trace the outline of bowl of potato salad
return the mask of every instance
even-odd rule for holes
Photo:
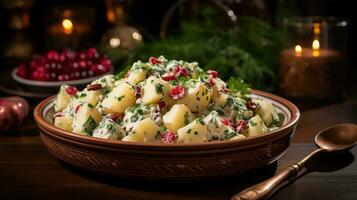
[[[57,95],[46,99],[35,108],[34,115],[40,129],[41,138],[50,153],[59,159],[76,166],[96,172],[124,177],[172,180],[186,180],[208,178],[246,172],[269,164],[277,160],[288,148],[299,119],[300,113],[296,106],[284,98],[265,92],[251,89],[243,80],[232,77],[226,82],[219,78],[218,72],[211,70],[205,71],[200,68],[198,63],[179,60],[169,60],[162,56],[158,57],[150,57],[147,62],[139,61],[135,62],[125,75],[107,75],[94,81],[81,91],[71,85],[62,85]]]

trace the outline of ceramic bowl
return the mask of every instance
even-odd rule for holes
[[[101,75],[76,80],[62,81],[39,81],[27,79],[21,77],[17,75],[17,68],[14,68],[11,73],[12,78],[17,82],[31,90],[33,92],[41,92],[52,93],[52,94],[56,93],[61,85],[65,84],[75,86],[80,89],[84,88],[87,85],[93,81],[96,80],[105,75],[113,73],[113,68],[109,71]]]
[[[285,99],[272,94],[256,90],[253,90],[253,96],[259,98],[272,102],[277,109],[283,121],[282,125],[279,129],[263,135],[231,141],[220,141],[205,143],[179,144],[157,144],[135,143],[102,139],[76,134],[62,130],[54,126],[52,116],[54,112],[54,96],[48,98],[43,101],[35,108],[34,116],[40,129],[40,137],[50,153],[60,160],[78,167],[100,173],[129,178],[151,179],[158,180],[189,180],[219,177],[253,170],[267,165],[279,159],[285,152],[289,146],[300,116],[298,108],[293,104]]]

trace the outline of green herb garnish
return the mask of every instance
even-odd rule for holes
[[[162,94],[163,95],[164,94],[163,89],[163,84],[159,83],[155,84],[156,93],[158,94]]]
[[[120,101],[126,96],[124,95],[117,97],[117,100]]]
[[[239,93],[243,96],[249,95],[251,92],[251,90],[249,84],[245,83],[242,79],[234,77],[231,77],[228,81],[227,83],[228,87],[231,91],[235,93]]]

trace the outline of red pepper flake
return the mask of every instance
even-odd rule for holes
[[[140,86],[136,86],[135,91],[135,95],[136,99],[142,98],[141,97],[141,87]]]
[[[79,110],[81,105],[77,105],[75,108],[75,113],[78,113]]]
[[[247,122],[244,120],[239,120],[234,126],[234,127],[236,131],[237,132],[239,133],[243,131],[247,128]]]
[[[160,135],[161,137],[161,142],[164,143],[174,143],[177,139],[178,138],[175,132],[174,132],[170,130],[169,130],[165,132]]]
[[[166,81],[173,80],[177,79],[176,78],[174,74],[170,73],[166,73],[162,75],[162,79]]]
[[[150,57],[149,60],[149,62],[155,65],[156,64],[161,64],[162,62],[156,58],[154,57]]]
[[[66,92],[70,95],[72,96],[76,94],[78,90],[77,89],[77,88],[73,86],[69,86],[66,88]]]
[[[229,126],[231,126],[230,120],[226,118],[222,118],[224,119],[221,119],[221,121],[224,125]]]
[[[249,110],[255,110],[257,107],[256,103],[255,103],[251,100],[250,100],[246,102],[246,105]]]
[[[58,112],[54,114],[53,117],[53,118],[62,117],[65,115],[61,112]]]
[[[180,86],[176,85],[178,86],[173,87],[170,93],[171,98],[175,100],[182,99],[185,95],[186,91],[185,93],[185,88],[181,86]]]
[[[118,119],[123,119],[123,115],[121,114],[109,114],[108,117],[110,119],[116,122],[117,122]]]
[[[210,77],[208,81],[209,81],[210,86],[214,86],[216,82],[216,80],[212,77]]]
[[[218,77],[219,75],[219,73],[217,71],[211,70],[206,71],[209,73],[207,74],[209,74],[214,78]]]
[[[189,74],[188,70],[184,67],[182,65],[178,65],[174,68],[173,73],[175,74],[173,75],[177,77],[180,76],[188,76]]]
[[[161,113],[166,107],[166,103],[162,101],[161,100],[158,104],[160,111]]]

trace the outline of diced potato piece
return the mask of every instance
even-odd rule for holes
[[[99,125],[93,132],[93,137],[115,140],[120,139],[123,137],[124,131],[118,124],[111,119],[107,118],[104,118],[99,124]]]
[[[104,111],[110,113],[120,114],[124,113],[125,109],[134,105],[136,100],[135,96],[135,92],[131,85],[125,82],[124,82],[114,88],[102,102],[102,106]]]
[[[222,93],[217,96],[216,97],[215,101],[222,107],[224,107],[227,103],[227,101],[229,97],[229,95],[224,93]]]
[[[141,69],[138,70],[130,72],[129,76],[128,77],[128,81],[133,84],[137,84],[137,83],[142,81],[146,79],[147,70]]]
[[[93,105],[97,105],[97,104],[99,101],[99,95],[103,94],[102,93],[101,90],[94,90],[90,91],[86,91],[86,97],[84,98],[84,102],[86,102]]]
[[[246,137],[250,137],[259,135],[264,134],[267,130],[267,129],[264,123],[259,116],[260,115],[257,115],[253,117],[249,120],[248,126],[248,130],[245,134]]]
[[[212,86],[212,98],[215,99],[220,95],[222,89],[227,87],[226,86],[226,85],[224,81],[217,77],[215,80],[216,80],[215,85]]]
[[[73,131],[77,133],[90,134],[98,124],[101,120],[101,115],[99,111],[92,105],[87,103],[81,103],[78,108],[77,106],[75,109],[73,123]]]
[[[72,131],[72,127],[73,119],[70,117],[66,117],[62,116],[64,117],[56,117],[54,121],[54,125],[57,127],[67,131]]]
[[[160,101],[165,99],[165,97],[167,97],[170,91],[171,87],[169,83],[159,78],[155,77],[151,76],[153,77],[148,78],[145,83],[144,85],[143,92],[142,101],[147,104],[154,104],[159,102]]]
[[[239,134],[235,136],[230,139],[230,140],[234,140],[246,138],[243,134]]]
[[[73,97],[66,92],[66,88],[69,86],[65,85],[62,85],[60,88],[59,93],[57,95],[55,106],[55,111],[58,112],[56,111],[61,111],[66,108],[70,100],[71,97]]]
[[[211,113],[204,118],[204,122],[207,124],[206,129],[206,136],[208,140],[210,140],[215,136],[221,139],[224,139],[228,136],[226,135],[235,131],[230,127],[222,123],[221,117],[219,117],[217,112],[216,111],[212,111]]]
[[[211,94],[211,89],[207,88],[203,83],[197,83],[194,88],[189,88],[187,94],[182,99],[178,101],[179,104],[183,104],[187,105],[192,112],[197,112],[202,110],[206,108],[210,102]]]
[[[259,104],[259,108],[257,112],[267,126],[271,126],[274,121],[279,121],[279,117],[277,112],[275,108],[271,102],[266,101],[258,99],[254,99],[253,101],[258,104]]]
[[[178,143],[183,143],[198,142],[202,142],[207,141],[206,134],[206,125],[202,119],[197,119],[195,120],[189,124],[177,130],[178,138]]]
[[[122,141],[137,142],[151,142],[155,140],[155,136],[159,133],[160,133],[160,127],[156,125],[154,121],[152,119],[148,118],[147,118],[140,121],[135,124],[132,131],[126,136],[122,139]]]
[[[192,114],[187,106],[183,104],[175,104],[170,110],[170,111],[166,113],[163,117],[163,121],[166,127],[167,128],[176,132],[178,129],[190,123],[190,120],[192,116]]]

